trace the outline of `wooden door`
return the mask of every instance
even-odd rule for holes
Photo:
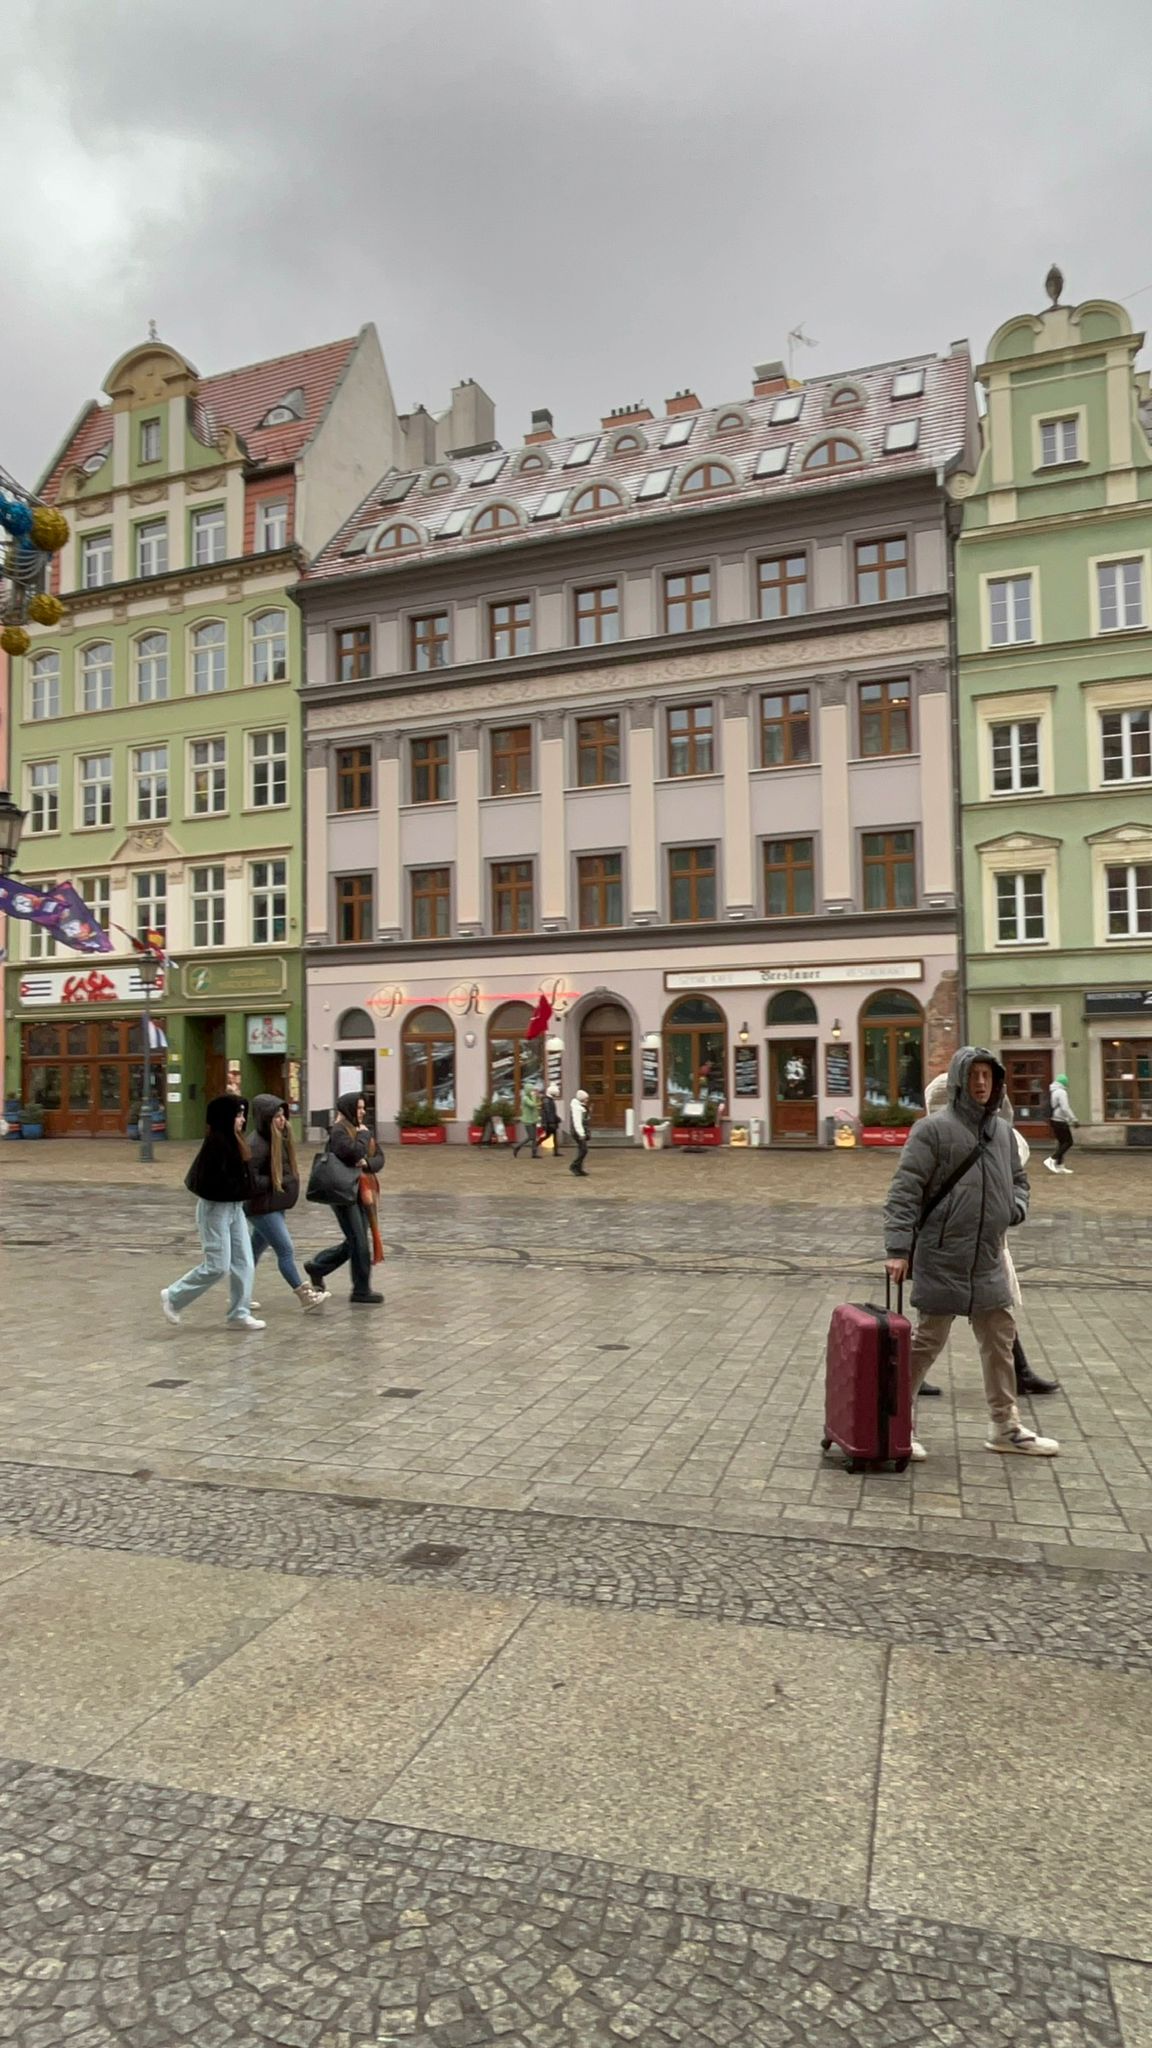
[[[205,1103],[227,1093],[227,1063],[225,1029],[225,1019],[206,1019],[203,1028],[205,1051]]]
[[[1001,1057],[1006,1073],[1006,1090],[1013,1109],[1016,1123],[1027,1140],[1050,1136],[1049,1088],[1051,1083],[1053,1056],[1049,1050],[1002,1050]]]
[[[581,1037],[581,1085],[591,1097],[593,1129],[622,1129],[633,1100],[632,1051],[632,1035],[589,1033]]]
[[[818,1043],[814,1038],[769,1042],[770,1080],[771,1140],[777,1143],[816,1143],[818,1127]]]

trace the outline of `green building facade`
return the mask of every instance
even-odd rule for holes
[[[961,816],[965,911],[968,1037],[996,1049],[1008,1068],[1010,1092],[1026,1131],[1047,1129],[1049,1079],[1067,1072],[1072,1104],[1091,1143],[1120,1144],[1152,1140],[1152,468],[1147,378],[1135,369],[1142,341],[1121,305],[1096,300],[1072,308],[1058,303],[1063,281],[1052,272],[1046,311],[1012,318],[999,329],[977,374],[984,390],[983,451],[975,474],[950,480],[962,517],[956,550]]]

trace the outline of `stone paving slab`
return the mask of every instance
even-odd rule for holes
[[[1125,2048],[1152,2048],[1152,1966],[1115,1962],[1110,1965],[1109,1976]]]

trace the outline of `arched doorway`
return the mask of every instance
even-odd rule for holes
[[[336,1035],[335,1062],[336,1067],[333,1106],[340,1095],[357,1086],[365,1101],[367,1122],[374,1129],[376,1120],[376,1039],[372,1016],[362,1008],[352,1008],[345,1011],[338,1020]]]
[[[818,1136],[819,1053],[816,1007],[811,996],[801,989],[787,988],[772,996],[766,1008],[766,1025],[770,1034],[768,1050],[770,1127],[771,1142],[785,1144],[813,1144]]]
[[[728,1050],[726,1018],[716,1004],[704,996],[691,996],[672,1006],[665,1016],[663,1034],[666,1109],[672,1113],[691,1100],[718,1102],[727,1099],[727,1066]]]
[[[455,1027],[448,1014],[434,1006],[415,1010],[404,1022],[401,1038],[403,1101],[420,1103],[445,1116],[454,1116],[456,1104],[455,1079]]]
[[[583,1019],[580,1037],[580,1084],[590,1095],[594,1128],[624,1129],[627,1112],[633,1102],[633,1046],[631,1017],[621,1004],[606,1001],[591,1009]]]
[[[922,1108],[924,1100],[923,1085],[923,1011],[917,999],[903,991],[879,991],[864,1006],[860,1019],[863,1108],[893,1107]]]
[[[529,1041],[526,1034],[533,1010],[527,1003],[509,1003],[498,1009],[490,1020],[488,1032],[488,1098],[511,1104],[511,1114],[519,1119],[523,1085],[530,1080],[539,1091],[543,1086],[545,1038],[542,1034]]]

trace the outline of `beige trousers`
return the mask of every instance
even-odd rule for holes
[[[999,1428],[1019,1424],[1013,1346],[1016,1330],[1014,1314],[1008,1308],[974,1313],[969,1320],[980,1352],[986,1399],[993,1423]],[[911,1373],[913,1402],[929,1370],[947,1341],[954,1317],[945,1315],[930,1316],[921,1314],[911,1340]]]

